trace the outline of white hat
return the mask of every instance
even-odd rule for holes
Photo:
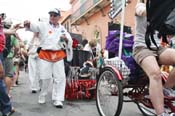
[[[60,10],[59,10],[56,8],[52,9],[47,13],[51,14],[49,13],[54,13],[58,15],[59,16],[61,16]]]

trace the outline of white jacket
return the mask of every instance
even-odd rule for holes
[[[72,39],[70,35],[64,27],[60,24],[56,27],[55,27],[48,22],[38,22],[36,23],[30,23],[30,28],[29,30],[33,32],[39,32],[40,44],[39,46],[42,47],[43,50],[59,50],[63,49],[61,43],[60,45],[61,39],[62,38],[60,38],[63,33],[63,31],[66,36],[68,40],[68,42],[66,46],[65,46],[67,58],[68,61],[71,61],[73,56],[72,43]]]

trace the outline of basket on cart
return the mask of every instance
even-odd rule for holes
[[[130,70],[123,60],[117,57],[113,57],[115,58],[105,59],[104,60],[105,65],[109,65],[113,66],[117,69],[120,70],[121,74],[122,74],[123,78],[126,78],[124,79],[128,78],[129,74],[131,73]]]

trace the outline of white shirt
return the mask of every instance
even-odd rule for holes
[[[72,44],[72,39],[70,35],[67,31],[62,25],[57,25],[59,26],[55,27],[49,23],[47,22],[39,22],[37,23],[31,23],[30,26],[30,30],[33,32],[39,32],[39,38],[41,39],[40,44],[40,48],[41,46],[43,50],[58,50],[62,49],[62,47],[60,43],[60,36],[63,34],[65,34],[68,40],[68,45]]]
[[[67,36],[68,41],[67,46],[65,46],[67,57],[67,61],[71,61],[72,59],[73,54],[72,49],[72,39],[70,35],[64,27],[60,24],[56,27],[55,27],[51,24],[48,22],[38,22],[36,23],[30,23],[30,28],[29,30],[33,32],[39,32],[40,44],[39,46],[44,50],[61,50],[63,46],[62,47],[61,41],[62,43],[60,36],[61,38],[62,34],[65,34],[66,38]]]
[[[84,48],[83,49],[83,50],[88,51],[92,53],[93,53],[93,52],[89,44],[86,44]],[[96,54],[99,54],[101,50],[101,47],[99,43],[97,43],[96,50]]]

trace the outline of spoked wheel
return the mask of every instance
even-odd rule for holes
[[[156,116],[156,113],[154,109],[150,108],[139,102],[136,103],[139,109],[142,113],[144,116]]]
[[[145,92],[143,93],[146,93],[144,97],[143,96],[142,100],[136,102],[137,105],[139,109],[144,116],[156,116],[156,113],[154,109],[153,110],[152,102],[151,104],[148,94],[149,89],[148,91],[148,85],[145,85],[143,89],[144,89]]]
[[[144,116],[156,116],[156,113],[154,109],[153,108],[143,104],[143,103],[138,102],[136,103],[139,109],[142,113]],[[167,101],[170,102],[166,104],[165,102],[166,105],[164,107],[165,112],[167,112],[171,113],[172,112],[171,107],[172,106],[171,101]],[[147,101],[146,100],[145,98],[145,102],[146,104],[150,104],[151,103],[147,103],[150,102],[147,98]]]
[[[102,72],[97,83],[97,93],[96,104],[98,111],[101,116],[118,116],[120,115],[123,104],[123,97],[122,82],[118,80],[118,76],[111,68],[107,67],[105,67]]]

